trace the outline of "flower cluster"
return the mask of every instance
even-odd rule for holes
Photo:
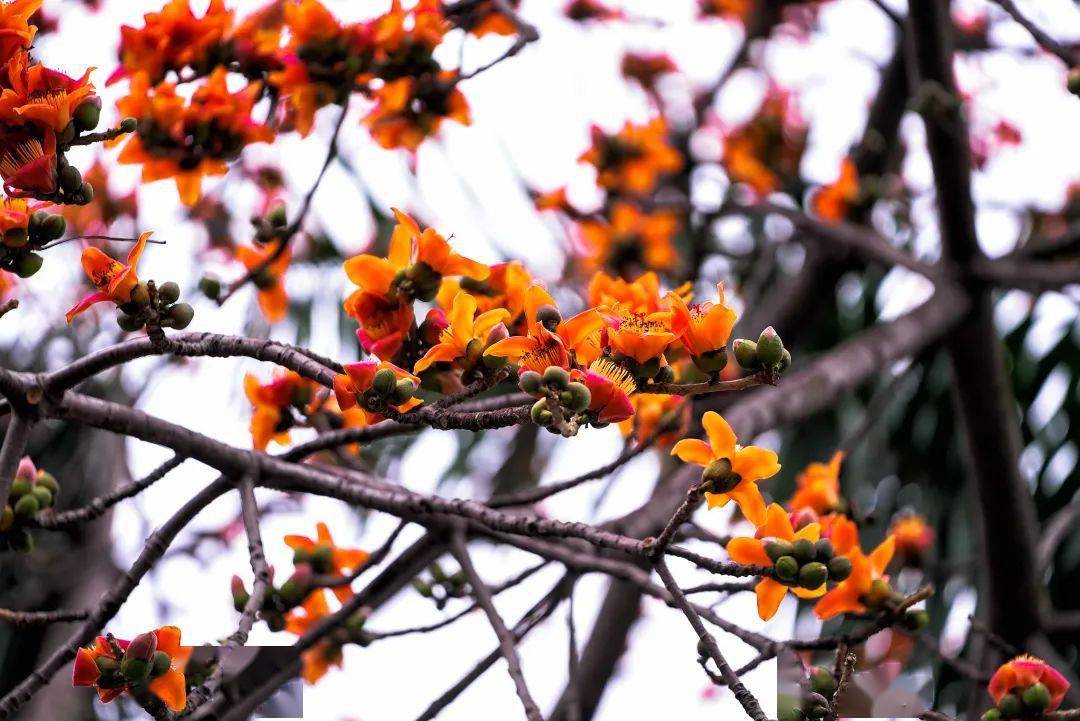
[[[166,626],[142,634],[129,641],[100,635],[92,646],[78,649],[73,669],[73,686],[95,687],[102,703],[108,703],[127,692],[145,707],[157,703],[163,704],[169,711],[180,712],[187,706],[187,690],[183,670],[192,649],[180,645],[181,630],[174,626]]]
[[[731,128],[720,127],[719,131],[724,143],[722,163],[732,182],[746,185],[758,199],[777,191],[789,187],[799,179],[799,168],[807,138],[807,130],[790,93],[776,86],[771,86],[755,115],[745,122]]]
[[[1001,721],[1005,719],[1037,719],[1047,712],[1052,712],[1058,709],[1070,684],[1061,673],[1040,659],[1022,654],[999,667],[990,680],[988,690],[996,705],[982,716],[982,721]]]
[[[10,549],[28,553],[33,547],[33,540],[26,523],[40,511],[53,507],[61,486],[54,476],[46,471],[37,469],[30,457],[24,457],[16,469],[7,504],[0,508],[0,550]]]

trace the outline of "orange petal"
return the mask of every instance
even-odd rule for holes
[[[759,617],[763,620],[768,621],[775,615],[788,589],[787,587],[770,578],[765,578],[760,581],[755,588]]]
[[[766,505],[759,489],[755,483],[744,479],[734,488],[726,494],[737,503],[744,516],[755,526],[760,526],[766,519]]]
[[[175,626],[164,626],[159,628],[154,632],[157,640],[157,650],[162,651],[171,657],[176,655],[180,646],[181,630]]]
[[[671,451],[671,455],[677,456],[681,460],[686,463],[690,463],[702,466],[706,466],[714,460],[713,452],[710,445],[699,439],[684,439],[677,442]]]
[[[184,674],[173,669],[169,669],[161,676],[151,681],[148,686],[149,690],[161,699],[169,709],[175,712],[182,711],[186,705],[186,687]]]
[[[135,268],[147,244],[148,239],[153,235],[152,230],[141,233],[135,245],[129,253],[127,257],[127,263],[129,267]]]
[[[893,557],[895,548],[895,537],[890,535],[870,554],[869,558],[872,566],[879,573],[883,573]]]
[[[736,437],[729,425],[719,414],[713,411],[708,411],[703,416],[702,423],[708,436],[713,452],[713,456],[717,458],[728,458],[732,460],[734,472],[739,472],[734,468]]]
[[[449,362],[454,360],[459,357],[459,352],[456,346],[444,343],[441,343],[430,348],[426,354],[420,359],[416,363],[413,369],[414,373],[421,373],[435,363],[440,362]]]
[[[786,540],[793,540],[794,533],[788,512],[778,504],[774,503],[768,506],[764,523],[759,527],[757,536],[762,537],[771,537]]]
[[[731,559],[737,563],[748,565],[771,566],[773,562],[765,552],[764,544],[760,539],[745,537],[737,537],[730,540],[726,547],[728,553]]]
[[[775,452],[754,446],[750,446],[739,449],[731,459],[733,472],[739,474],[743,479],[755,481],[772,477],[778,473],[781,467]]]

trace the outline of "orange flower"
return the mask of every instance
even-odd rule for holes
[[[911,559],[917,559],[927,552],[933,543],[935,535],[933,530],[928,526],[924,517],[911,511],[899,515],[894,519],[888,532],[896,539],[896,549],[901,555]]]
[[[451,278],[444,279],[437,295],[437,303],[444,308],[450,308],[458,292],[466,292],[476,300],[478,312],[484,313],[497,308],[505,308],[509,313],[510,322],[515,322],[524,310],[526,290],[533,282],[532,276],[519,260],[490,265],[490,272],[486,280],[479,280],[464,275],[460,280]]]
[[[591,129],[592,147],[580,156],[579,161],[589,163],[597,169],[599,185],[609,190],[640,196],[648,195],[654,190],[660,177],[677,172],[682,166],[682,157],[667,141],[667,125],[663,118],[658,117],[643,125],[637,125],[627,122],[616,135],[608,135],[596,125]]]
[[[246,374],[244,380],[245,394],[252,406],[253,411],[250,427],[254,448],[261,451],[266,449],[271,440],[283,445],[291,440],[288,432],[294,421],[290,408],[307,406],[314,401],[314,391],[317,387],[316,383],[299,375],[293,371],[284,371],[276,374],[272,380],[262,384],[257,377],[251,374]]]
[[[171,0],[159,11],[144,15],[144,28],[122,25],[119,53],[121,64],[108,80],[109,85],[124,77],[145,73],[153,83],[161,80],[168,70],[177,70],[189,66],[201,65],[211,50],[221,43],[233,22],[234,13],[226,8],[223,0],[211,0],[206,13],[200,19],[194,15],[187,0]]]
[[[327,673],[331,665],[341,668],[343,661],[342,647],[324,638],[303,654],[303,668],[302,675],[306,683],[313,685]],[[304,635],[322,619],[330,614],[324,589],[317,589],[308,596],[303,603],[300,610],[294,610],[286,617],[286,630],[297,635]]]
[[[599,355],[599,333],[603,326],[603,319],[595,309],[588,309],[567,320],[563,320],[558,312],[554,299],[539,285],[532,285],[525,291],[525,321],[527,325],[527,335],[510,337],[495,343],[486,349],[485,355],[508,358],[512,362],[520,364],[522,370],[534,370],[541,373],[549,366],[570,368],[572,359],[582,365],[592,363]],[[545,317],[538,317],[542,310],[546,313]]]
[[[657,442],[662,447],[670,446],[685,435],[690,425],[690,404],[684,402],[684,398],[665,394],[639,393],[631,397],[634,411],[632,418],[623,420],[619,425],[622,436],[627,437],[633,435],[638,443],[642,443],[649,439],[662,425],[668,429],[658,437]]]
[[[450,119],[466,126],[471,124],[470,110],[464,95],[457,89],[454,71],[443,71],[437,79],[404,77],[389,81],[374,93],[376,105],[363,121],[370,127],[372,136],[380,146],[388,149],[403,148],[414,153],[427,137],[437,134],[444,120]]]
[[[26,230],[32,213],[43,207],[48,207],[48,203],[35,204],[33,208],[25,198],[8,198],[0,198],[0,238],[9,230]]]
[[[0,94],[0,116],[9,124],[21,124],[27,121],[57,133],[63,132],[72,120],[75,109],[85,101],[94,96],[94,88],[89,82],[90,69],[78,80],[38,63],[31,63],[29,56],[25,51],[18,51],[3,68],[6,79],[5,87]]]
[[[671,312],[666,310],[649,313],[638,313],[619,305],[601,309],[608,323],[607,338],[612,348],[639,364],[648,364],[661,358],[667,348],[677,337],[672,328],[673,317]]]
[[[894,538],[889,535],[868,557],[857,547],[850,550],[846,555],[852,562],[852,571],[849,577],[823,596],[813,610],[820,620],[827,620],[844,613],[864,613],[869,606],[880,604],[882,594],[890,593],[888,578],[884,573],[894,553]]]
[[[849,557],[854,553],[860,552],[858,530],[856,523],[843,514],[831,513],[821,519],[822,537],[829,539],[833,546],[835,555]],[[808,513],[816,517],[816,513],[810,509],[803,507],[792,512],[793,516],[804,513]]]
[[[707,302],[688,306],[681,296],[673,292],[667,295],[673,314],[673,328],[681,342],[702,370],[709,371],[721,370],[726,363],[717,358],[715,363],[710,363],[710,357],[718,356],[718,351],[726,349],[729,336],[737,317],[733,309],[726,302],[722,282],[717,287],[718,299],[717,303]],[[717,367],[713,367],[717,363],[721,364]]]
[[[797,176],[806,140],[806,130],[795,112],[791,95],[782,89],[771,87],[756,115],[744,124],[725,135],[722,163],[733,182],[740,182],[749,185],[758,197],[766,196],[779,188],[783,179]]]
[[[781,468],[775,452],[753,446],[743,447],[737,444],[735,434],[725,420],[714,411],[704,413],[702,420],[709,442],[698,439],[682,439],[670,452],[684,462],[696,464],[705,468],[704,476],[716,476],[720,483],[713,483],[716,492],[705,491],[708,508],[721,507],[733,499],[749,521],[758,526],[766,522],[766,505],[756,482],[774,476]]]
[[[67,312],[66,317],[68,324],[77,315],[83,312],[96,303],[110,301],[119,306],[132,301],[132,294],[139,282],[136,272],[137,264],[152,232],[148,231],[141,234],[137,242],[127,256],[126,264],[121,263],[94,247],[88,247],[83,250],[81,262],[84,270],[98,291],[83,298]]]
[[[573,377],[586,385],[590,392],[590,403],[587,410],[595,415],[599,423],[620,423],[632,417],[635,409],[631,399],[636,390],[636,383],[632,374],[620,365],[606,357],[593,362],[586,371],[574,370]]]
[[[371,389],[376,375],[380,370],[387,369],[391,370],[397,380],[409,379],[418,387],[421,381],[414,375],[389,362],[364,361],[344,365],[345,374],[335,376],[333,387],[339,406],[345,412],[360,405],[358,398]],[[422,403],[419,398],[410,398],[407,402],[393,407],[400,412],[404,412]],[[371,415],[372,420],[381,419],[379,415]]]
[[[259,306],[268,322],[275,323],[285,318],[288,306],[288,298],[284,285],[284,277],[291,260],[291,250],[287,247],[254,277],[253,281],[257,289],[257,298]],[[238,246],[235,250],[235,254],[248,271],[254,270],[273,257],[282,241],[276,240],[261,248],[244,246]]]
[[[595,307],[620,305],[636,313],[650,313],[662,310],[659,275],[652,271],[646,272],[629,282],[621,277],[613,277],[600,270],[591,279],[588,286],[588,304]]]
[[[573,212],[573,208],[568,200],[566,187],[562,187],[551,191],[534,193],[533,201],[535,208],[539,211],[552,210],[556,210],[569,213]]]
[[[774,563],[764,548],[769,541],[780,540],[791,542],[804,539],[813,542],[819,541],[821,528],[817,523],[811,523],[795,532],[788,514],[779,504],[772,503],[766,511],[764,523],[759,527],[754,537],[738,537],[731,539],[726,548],[732,560],[741,564],[772,567]],[[786,585],[770,577],[765,577],[755,586],[758,612],[762,620],[770,620],[776,613],[783,599],[789,590],[800,598],[810,599],[822,597],[826,591],[825,583],[815,589]]]
[[[836,451],[828,464],[812,463],[796,478],[796,490],[788,506],[794,511],[809,507],[819,514],[825,514],[843,506],[839,490],[839,476],[842,462],[845,455],[843,451]]]
[[[384,62],[392,65],[408,63],[408,54],[425,53],[429,55],[439,45],[451,26],[444,16],[439,0],[419,0],[411,10],[407,11],[402,9],[400,0],[393,0],[390,11],[376,19],[373,24],[375,44],[384,58]]]
[[[229,33],[227,41],[234,47],[236,55],[244,65],[255,66],[271,66],[277,62],[277,56],[285,20],[285,0],[271,0],[260,9],[250,14]]]
[[[830,222],[839,222],[845,219],[852,204],[858,199],[860,190],[857,168],[851,158],[845,158],[841,164],[839,176],[837,180],[819,189],[814,195],[811,201],[812,209],[822,218]]]
[[[315,539],[299,535],[287,535],[284,539],[285,543],[294,550],[294,564],[310,563],[315,573],[337,577],[344,577],[365,563],[371,555],[362,549],[344,549],[337,546],[325,523],[319,522],[316,527],[317,534]],[[355,595],[349,586],[335,586],[333,591],[338,600],[343,602]]]
[[[1043,684],[1050,693],[1050,700],[1044,711],[1052,712],[1058,709],[1070,684],[1061,673],[1040,659],[1027,655],[1021,655],[1000,666],[993,675],[987,689],[997,705],[1006,694],[1013,693],[1021,696],[1024,690],[1036,684]]]
[[[608,266],[617,270],[642,265],[653,269],[668,270],[674,267],[678,260],[678,254],[672,244],[672,238],[679,228],[680,222],[675,214],[662,210],[646,214],[633,204],[621,201],[615,203],[610,212],[610,222],[603,219],[587,219],[578,224],[578,232],[585,251],[585,258],[590,267]]]
[[[153,669],[148,680],[141,682],[170,709],[175,712],[181,712],[186,706],[186,682],[183,670],[191,653],[191,648],[180,646],[181,630],[174,626],[163,626],[132,641],[116,639],[111,643],[108,637],[98,636],[93,646],[79,649],[74,663],[72,681],[74,686],[97,686],[98,698],[105,704],[132,688],[132,684],[120,672],[120,665],[135,645],[141,646],[139,660],[151,662],[152,670],[156,665],[151,661],[158,651],[168,658],[168,665],[154,675]],[[148,648],[150,658],[145,658],[145,652]]]
[[[10,197],[25,197],[39,195],[51,195],[57,191],[57,177],[56,136],[51,130],[46,129],[39,136],[23,131],[11,132],[0,139],[0,175],[4,182],[4,189]]]
[[[476,317],[477,302],[474,298],[466,293],[460,292],[455,296],[449,316],[449,326],[442,331],[439,343],[434,346],[415,364],[414,373],[420,373],[435,363],[461,360],[471,365],[480,359],[491,332],[495,327],[508,321],[510,316],[506,309],[493,309]]]
[[[37,31],[37,27],[29,23],[32,15],[40,10],[43,0],[13,0],[7,2],[0,3],[0,62],[4,62],[15,54],[19,49],[27,49],[31,46]]]
[[[495,34],[503,36],[511,36],[517,32],[516,27],[506,15],[499,11],[495,4],[489,0],[481,0],[468,10],[468,31],[476,37],[482,37],[489,34]],[[520,0],[509,0],[509,5],[512,9],[516,10],[520,4]]]

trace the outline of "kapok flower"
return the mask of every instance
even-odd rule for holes
[[[633,406],[633,417],[621,421],[619,425],[623,437],[633,435],[638,443],[644,443],[662,428],[666,429],[657,437],[658,446],[665,447],[672,445],[684,436],[689,429],[691,408],[683,397],[664,394],[648,393],[635,393],[630,399]]]
[[[128,255],[125,264],[115,260],[99,249],[91,246],[84,249],[82,255],[82,267],[97,291],[83,298],[67,312],[66,317],[68,324],[77,315],[83,312],[96,303],[110,301],[119,306],[134,301],[133,293],[140,282],[136,274],[136,266],[152,232],[148,231],[141,234],[138,240]]]
[[[245,395],[252,406],[253,412],[250,425],[254,449],[262,451],[266,449],[271,440],[284,445],[290,441],[289,430],[294,425],[294,418],[290,409],[294,407],[301,408],[309,406],[314,402],[315,383],[292,371],[278,372],[270,382],[261,383],[257,377],[251,374],[246,374],[244,380]]]
[[[94,89],[89,80],[90,70],[86,71],[81,78],[75,79],[37,63],[31,63],[29,56],[25,51],[18,51],[4,67],[5,86],[0,95],[0,116],[7,124],[20,124],[30,122],[59,134],[63,132],[72,121],[76,108],[94,96]]]
[[[893,521],[888,532],[895,538],[897,552],[902,556],[909,559],[917,559],[927,552],[933,543],[935,535],[933,530],[928,526],[924,517],[914,512],[906,512],[898,515]]]
[[[845,515],[838,513],[830,513],[820,519],[822,530],[822,537],[829,539],[832,544],[836,555],[848,557],[860,550],[857,524]],[[811,509],[805,506],[792,511],[793,516],[806,513],[815,517],[818,515]]]
[[[29,22],[31,18],[41,7],[43,0],[11,0],[13,1],[0,3],[0,63],[4,62],[15,54],[19,49],[27,49],[31,46],[37,31],[37,27]]]
[[[79,649],[74,663],[72,681],[74,686],[96,686],[99,698],[105,704],[137,686],[144,686],[174,712],[182,711],[186,705],[186,685],[183,670],[192,649],[180,645],[181,631],[176,626],[164,626],[129,641],[98,636],[93,646]]]
[[[845,158],[842,162],[837,180],[820,188],[814,195],[811,201],[811,206],[817,215],[830,222],[839,222],[845,219],[851,206],[858,200],[860,189],[857,169],[853,161],[849,158]]]
[[[578,223],[578,230],[586,261],[593,267],[605,266],[618,270],[628,267],[643,267],[660,270],[668,270],[674,267],[679,259],[671,240],[681,224],[674,213],[663,210],[645,213],[635,205],[622,201],[613,204],[610,214],[610,220],[589,218]]]
[[[810,508],[822,516],[843,506],[839,490],[839,476],[842,462],[845,455],[843,451],[836,451],[828,464],[812,463],[796,478],[796,490],[789,503],[789,507],[794,511],[804,508]]]
[[[315,684],[327,673],[331,665],[341,668],[343,661],[343,652],[340,644],[336,644],[328,639],[324,639],[303,653],[303,667],[302,676],[308,684]],[[317,589],[307,596],[300,609],[292,611],[286,618],[286,630],[299,636],[305,634],[319,621],[330,614],[324,589]]]
[[[269,264],[254,276],[253,282],[256,287],[258,304],[268,322],[275,323],[285,318],[288,306],[288,298],[284,285],[284,277],[291,260],[291,250],[287,247],[275,258],[279,245],[283,241],[277,240],[261,248],[245,246],[238,246],[235,250],[235,256],[250,272],[270,260]]]
[[[25,231],[28,226],[32,213],[38,209],[47,206],[47,203],[37,204],[31,208],[29,201],[23,198],[5,198],[0,198],[0,238],[9,231]],[[17,234],[25,240],[25,235],[21,233]]]
[[[660,177],[677,172],[682,166],[682,156],[667,142],[667,124],[663,118],[658,117],[643,125],[637,125],[627,122],[617,134],[609,135],[596,125],[591,128],[592,146],[578,160],[595,166],[598,174],[597,183],[606,189],[643,197],[654,190]]]
[[[599,333],[603,326],[604,320],[595,309],[589,309],[564,321],[553,299],[542,286],[533,284],[525,291],[525,320],[528,329],[526,336],[514,336],[497,342],[486,349],[485,354],[505,358],[520,365],[522,370],[533,370],[542,374],[550,365],[570,369],[572,359],[582,365],[590,363],[599,356]]]
[[[519,260],[491,265],[488,277],[483,281],[463,275],[460,279],[447,278],[442,281],[436,300],[441,307],[449,309],[458,292],[466,292],[476,300],[478,312],[484,313],[497,308],[505,308],[509,313],[510,325],[516,322],[525,308],[525,297],[527,288],[533,284],[532,276]]]
[[[895,546],[894,538],[889,536],[867,556],[857,546],[845,555],[852,561],[852,570],[850,576],[823,596],[815,606],[814,613],[820,620],[828,620],[844,613],[863,613],[869,608],[878,608],[892,593],[885,571],[894,554]]]
[[[636,390],[636,383],[632,374],[626,369],[609,358],[600,358],[592,363],[586,371],[573,370],[572,377],[586,385],[590,392],[590,402],[587,410],[596,416],[597,421],[601,423],[617,423],[625,421],[634,415],[634,406],[631,399]]]
[[[365,403],[361,404],[360,398],[370,395],[390,399],[390,406],[402,413],[422,403],[420,399],[411,397],[398,404],[393,404],[394,392],[392,388],[373,388],[377,376],[381,370],[389,370],[398,384],[403,380],[412,381],[414,391],[421,383],[418,377],[389,362],[363,361],[344,365],[345,374],[336,376],[333,383],[334,392],[340,408],[345,412],[359,405],[366,407],[375,401],[375,397],[365,398]]]
[[[672,326],[680,341],[690,354],[694,362],[701,370],[709,372],[722,370],[726,365],[726,348],[729,337],[737,317],[733,309],[726,304],[723,283],[717,284],[718,300],[715,304],[709,301],[688,306],[679,294],[672,292],[667,295],[672,312]]]
[[[444,71],[437,77],[424,76],[420,78],[402,77],[388,82],[373,93],[376,104],[363,121],[370,127],[372,137],[383,147],[388,149],[403,148],[414,153],[425,139],[438,133],[443,122],[449,119],[466,126],[471,125],[471,116],[468,103],[456,84],[456,72]]]
[[[315,573],[337,577],[345,576],[364,564],[370,556],[369,552],[359,549],[345,549],[337,546],[325,523],[318,522],[316,528],[317,533],[315,539],[300,535],[285,535],[284,541],[294,552],[294,564],[310,563]],[[355,595],[349,586],[334,586],[333,591],[338,600],[343,602]]]
[[[207,11],[201,18],[194,15],[187,0],[170,0],[160,11],[145,14],[143,28],[122,25],[119,52],[120,64],[108,80],[109,84],[138,73],[144,73],[155,83],[163,79],[167,71],[202,65],[215,47],[220,45],[233,22],[234,13],[226,8],[223,0],[211,0]]]
[[[987,688],[995,703],[1000,705],[1003,698],[1010,693],[1024,698],[1024,692],[1040,683],[1045,688],[1047,693],[1040,694],[1047,702],[1040,711],[1052,712],[1058,709],[1070,684],[1062,674],[1042,660],[1029,655],[1021,655],[1002,665],[995,671]]]
[[[400,0],[393,0],[390,11],[373,21],[375,42],[382,64],[386,67],[380,72],[385,77],[400,77],[411,64],[422,60],[425,53],[428,57],[452,27],[443,14],[440,0],[420,0],[409,10],[403,10]]]
[[[757,527],[766,522],[766,505],[756,482],[774,476],[781,468],[775,452],[754,446],[741,446],[736,443],[736,436],[726,421],[716,412],[708,411],[701,420],[710,442],[697,439],[682,439],[670,452],[684,462],[704,467],[702,480],[708,483],[705,494],[709,508],[722,507],[734,499],[745,517]]]
[[[601,310],[609,324],[606,330],[608,341],[613,349],[639,364],[648,364],[661,358],[668,346],[678,337],[673,330],[673,313],[665,310],[648,313],[639,313],[619,305]]]
[[[11,132],[0,139],[0,175],[3,179],[5,192],[11,197],[47,196],[56,192],[58,185],[56,136],[51,130],[46,129],[39,135],[25,131]]]
[[[470,295],[460,291],[455,298],[449,316],[449,326],[442,331],[439,343],[430,348],[424,356],[415,364],[414,373],[420,373],[435,363],[461,361],[470,366],[480,360],[488,343],[489,335],[495,327],[506,323],[510,317],[509,311],[501,308],[490,310],[476,317],[477,301]],[[506,335],[504,326],[503,335]]]
[[[788,513],[777,503],[769,506],[765,514],[765,519],[753,537],[738,537],[731,539],[726,548],[732,560],[738,563],[750,565],[772,567],[775,562],[766,551],[766,544],[779,540],[792,543],[801,539],[815,544],[820,538],[820,525],[815,523],[808,524],[797,531],[793,528]],[[789,590],[800,598],[818,598],[824,595],[826,590],[824,577],[820,586],[813,588],[800,587],[796,582],[785,584],[771,577],[764,577],[755,586],[758,612],[761,619],[767,621],[775,615],[783,599]]]
[[[660,293],[660,278],[654,271],[645,272],[632,281],[619,277],[614,277],[603,271],[597,271],[590,280],[588,287],[588,301],[590,306],[597,307],[618,305],[638,313],[651,313],[661,310],[663,298]]]

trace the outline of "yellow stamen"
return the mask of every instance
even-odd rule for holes
[[[628,396],[634,393],[637,388],[633,375],[627,370],[608,358],[601,358],[591,364],[588,370],[604,377],[613,383],[613,385]]]

